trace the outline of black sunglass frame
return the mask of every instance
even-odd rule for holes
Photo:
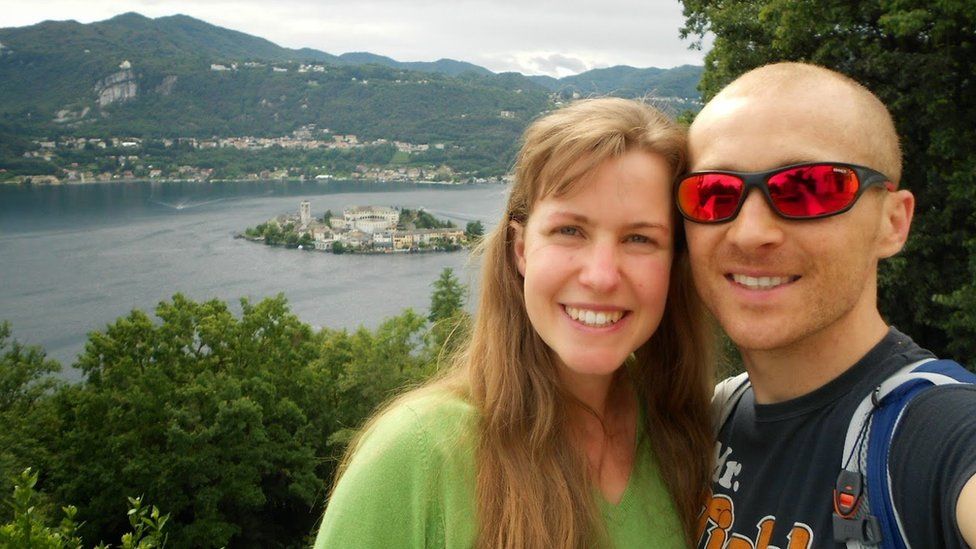
[[[827,218],[844,213],[854,206],[867,188],[884,184],[889,191],[894,191],[896,187],[890,179],[882,173],[865,166],[840,162],[820,161],[818,162],[808,162],[786,165],[762,172],[743,172],[724,170],[707,170],[688,173],[681,177],[674,186],[674,198],[677,209],[684,219],[698,224],[716,224],[730,222],[737,217],[752,187],[761,191],[772,211],[784,219],[801,221]],[[792,169],[817,166],[826,166],[851,169],[857,177],[858,187],[856,194],[849,204],[837,211],[811,216],[793,216],[785,214],[775,205],[769,190],[768,182],[773,176]],[[733,176],[742,181],[744,186],[736,206],[729,216],[714,220],[701,220],[692,217],[681,208],[680,190],[685,181],[694,177],[713,174]]]

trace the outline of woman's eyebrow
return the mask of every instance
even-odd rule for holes
[[[625,228],[629,230],[644,229],[646,228],[651,229],[657,229],[662,230],[666,232],[670,232],[671,228],[668,224],[656,222],[644,221],[640,221],[632,223],[626,225]]]
[[[567,219],[582,225],[588,225],[592,221],[585,215],[569,211],[557,211],[550,214],[548,217],[551,220]],[[625,230],[648,229],[657,229],[670,232],[671,228],[669,224],[660,222],[642,220],[630,223],[624,226]]]
[[[584,215],[569,211],[555,211],[547,216],[550,220],[555,219],[567,219],[582,224],[590,224],[590,219]]]

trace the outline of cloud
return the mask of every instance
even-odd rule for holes
[[[557,74],[561,76],[565,74],[574,74],[586,71],[589,68],[586,62],[580,59],[556,53],[545,56],[537,56],[530,59],[536,71],[546,74]]]
[[[584,58],[553,52],[527,51],[507,53],[493,56],[485,56],[478,61],[484,65],[498,72],[514,71],[529,75],[541,74],[560,77],[587,71],[598,64]]]

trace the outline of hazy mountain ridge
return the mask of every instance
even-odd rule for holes
[[[5,46],[0,65],[16,64],[21,60],[19,74],[1,74],[12,77],[0,86],[3,113],[44,103],[45,91],[37,86],[43,80],[57,80],[61,89],[74,89],[75,94],[82,92],[74,85],[102,79],[126,58],[141,69],[177,72],[180,68],[205,67],[212,63],[255,62],[315,62],[333,65],[354,65],[375,64],[397,69],[457,76],[468,73],[489,76],[496,74],[485,68],[468,62],[446,59],[430,62],[402,62],[388,57],[365,52],[351,52],[337,56],[309,48],[291,49],[281,47],[265,39],[212,25],[184,14],[151,19],[135,13],[126,13],[101,22],[82,24],[72,21],[48,21],[26,27],[0,29],[0,41]],[[651,92],[659,96],[671,96],[693,99],[699,96],[695,88],[702,68],[685,66],[669,70],[653,68],[643,69],[621,66],[594,70],[560,79],[531,75],[527,79],[551,91],[575,91],[585,95],[610,94],[641,96]]]
[[[604,94],[660,97],[675,112],[698,106],[696,86],[702,67],[679,67],[671,70],[612,67],[561,79],[494,72],[468,62],[446,59],[430,62],[403,62],[364,51],[337,56],[316,50],[283,48],[267,40],[180,15],[151,19],[132,12],[93,24],[47,21],[27,27],[0,29],[0,149],[0,169],[27,150],[29,140],[61,136],[161,138],[231,136],[283,136],[308,126],[363,138],[446,144],[444,161],[500,173],[509,167],[521,132],[530,120],[561,102],[576,97]]]
[[[494,74],[493,72],[483,67],[467,62],[443,58],[433,62],[401,62],[388,57],[366,52],[350,52],[342,54],[337,58],[342,62],[355,65],[364,64],[377,64],[414,71],[439,73],[451,76],[457,76],[468,72],[484,76]]]

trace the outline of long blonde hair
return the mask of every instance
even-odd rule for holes
[[[641,102],[610,97],[580,101],[536,120],[525,133],[504,218],[483,241],[479,307],[468,340],[454,358],[450,371],[421,390],[450,389],[467,399],[480,414],[476,456],[478,548],[554,547],[576,548],[600,545],[606,539],[584,455],[569,433],[567,409],[574,404],[561,387],[551,352],[531,325],[525,309],[522,281],[514,260],[511,221],[524,222],[538,199],[570,192],[580,180],[607,159],[637,149],[663,155],[676,175],[685,168],[685,131],[663,114]],[[653,434],[653,452],[690,541],[707,492],[712,440],[708,412],[711,383],[712,349],[710,323],[693,287],[681,227],[677,224],[674,260],[665,314],[653,337],[635,352],[630,376],[645,408],[646,429]]]

